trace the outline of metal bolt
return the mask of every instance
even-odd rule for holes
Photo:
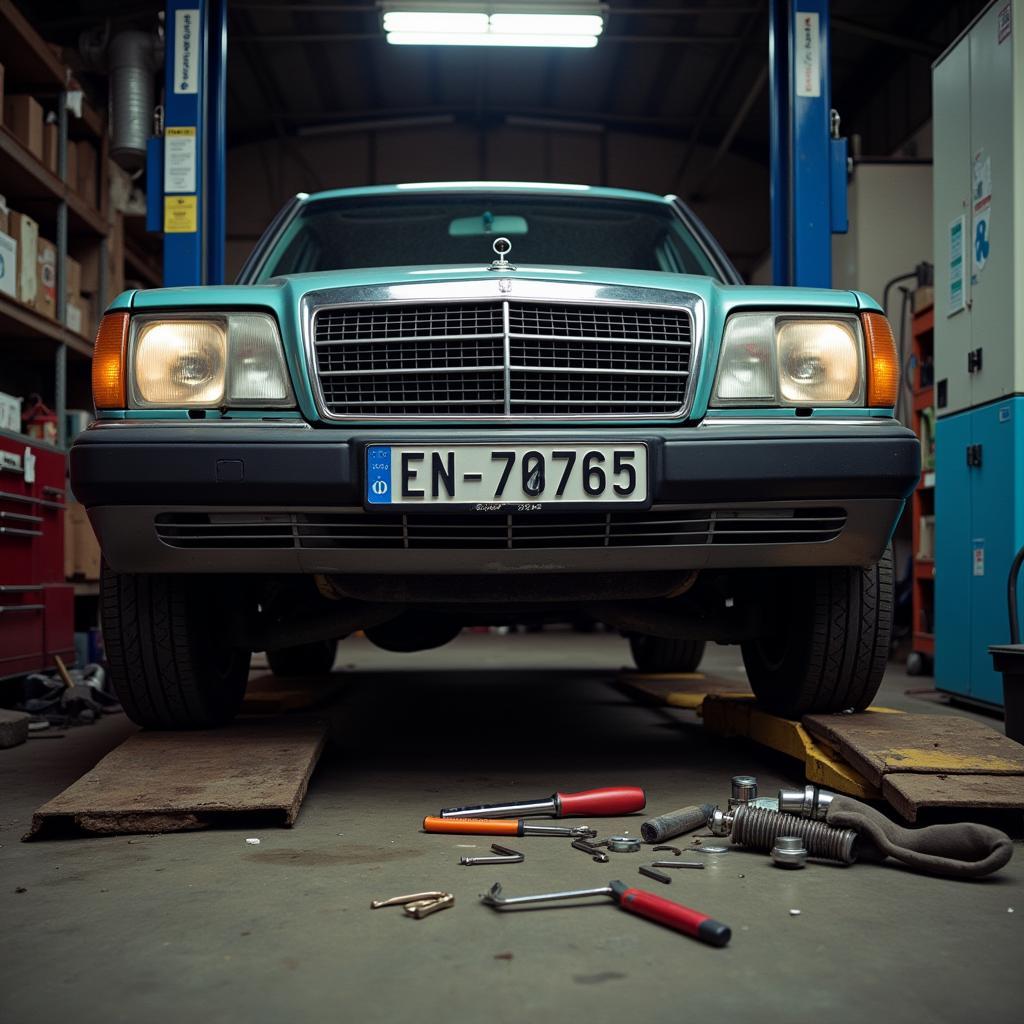
[[[728,804],[730,810],[740,805],[757,798],[758,788],[756,777],[749,775],[739,775],[733,777],[731,781],[731,794]]]
[[[829,807],[836,794],[825,791],[814,785],[808,785],[802,790],[780,790],[778,794],[778,811],[795,814],[803,818],[822,820],[826,819]]]
[[[770,855],[776,866],[793,869],[806,867],[808,852],[804,844],[803,838],[799,836],[777,836]]]

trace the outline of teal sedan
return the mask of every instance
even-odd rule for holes
[[[93,378],[97,421],[71,448],[72,488],[86,507],[103,549],[102,618],[111,675],[127,713],[144,727],[183,728],[223,725],[240,707],[252,651],[266,651],[274,672],[294,676],[330,671],[339,639],[357,630],[388,651],[416,651],[445,644],[465,626],[574,621],[603,622],[627,634],[640,670],[692,671],[709,641],[740,645],[753,690],[761,704],[784,716],[866,707],[878,690],[888,653],[893,606],[892,531],[920,472],[918,439],[894,418],[901,363],[889,324],[874,300],[858,292],[746,286],[705,227],[676,197],[569,185],[469,182],[347,189],[294,197],[268,227],[233,285],[124,292],[107,310],[98,333]]]

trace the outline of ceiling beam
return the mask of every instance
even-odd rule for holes
[[[764,30],[766,26],[762,18],[764,7],[763,2],[758,5],[758,17],[749,19],[745,28],[731,51],[723,58],[708,87],[702,96],[698,105],[699,113],[687,139],[683,155],[677,167],[672,180],[676,183],[676,188],[680,187],[684,175],[695,152],[708,118],[711,116],[721,92],[731,79],[738,64],[747,51],[748,42],[757,30]]]
[[[845,19],[832,17],[830,23],[833,31],[856,36],[909,52],[916,53],[934,59],[940,55],[944,48],[914,36],[880,30]]]

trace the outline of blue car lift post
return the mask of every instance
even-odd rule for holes
[[[150,140],[147,155],[147,230],[163,233],[164,286],[223,283],[225,239],[227,0],[167,0],[165,27],[165,87],[163,135]]]
[[[771,130],[771,224],[773,284],[831,288],[832,279],[831,234],[847,232],[847,140],[838,137],[838,119],[832,114],[830,82],[829,0],[770,0],[769,47]]]

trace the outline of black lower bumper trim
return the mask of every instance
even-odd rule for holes
[[[87,507],[124,505],[361,507],[364,444],[381,439],[381,431],[363,435],[333,431],[305,431],[272,427],[218,431],[196,425],[195,434],[178,427],[133,427],[89,430],[77,438],[69,454],[74,495]],[[896,425],[883,431],[877,427],[838,429],[830,435],[778,436],[770,425],[744,437],[710,436],[696,430],[587,432],[586,438],[644,439],[651,445],[652,499],[656,502],[772,501],[793,499],[906,498],[916,485],[920,472],[918,440],[910,431]],[[551,430],[540,433],[501,432],[504,443],[553,437]],[[462,438],[463,432],[456,428],[431,438],[438,443]],[[569,442],[568,429],[554,437]]]

